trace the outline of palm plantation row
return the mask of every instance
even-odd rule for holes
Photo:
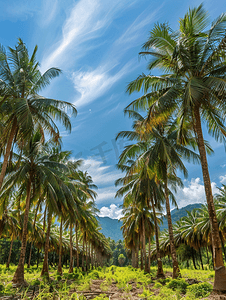
[[[176,205],[174,193],[178,186],[183,187],[182,181],[177,175],[177,170],[188,176],[183,160],[201,163],[207,203],[210,233],[208,242],[212,245],[215,274],[214,289],[225,290],[226,284],[226,275],[222,251],[222,242],[212,192],[207,160],[207,154],[212,152],[211,146],[203,138],[202,126],[204,122],[210,134],[217,140],[221,142],[225,141],[226,131],[225,125],[226,55],[226,14],[222,15],[210,25],[208,15],[201,4],[198,8],[192,9],[179,21],[179,31],[173,31],[167,23],[155,25],[140,54],[151,58],[148,65],[149,75],[143,74],[128,85],[127,91],[130,93],[143,91],[143,95],[128,105],[124,111],[133,121],[133,131],[121,131],[117,138],[127,138],[134,143],[126,147],[120,157],[118,166],[125,174],[115,183],[120,186],[116,196],[124,196],[123,210],[124,208],[123,229],[126,246],[131,249],[132,261],[137,263],[140,248],[142,261],[147,272],[149,267],[146,255],[146,239],[151,251],[151,237],[155,234],[156,254],[158,268],[157,277],[164,277],[161,256],[161,244],[158,231],[159,215],[163,210],[167,212],[170,251],[173,263],[173,278],[181,276],[176,251],[177,246],[170,213],[170,201]],[[59,254],[59,273],[62,273],[62,234],[64,225],[69,229],[70,259],[72,270],[74,246],[78,264],[78,234],[82,236],[82,248],[92,257],[94,247],[98,255],[103,254],[109,255],[109,247],[98,231],[98,225],[94,217],[96,212],[94,201],[96,195],[91,178],[80,170],[80,162],[70,161],[70,152],[62,151],[59,131],[55,121],[60,122],[70,132],[71,124],[68,113],[75,116],[77,112],[74,106],[70,103],[53,99],[46,99],[38,94],[52,79],[62,73],[58,68],[51,68],[41,75],[36,57],[37,46],[30,58],[25,44],[20,40],[15,49],[9,48],[7,53],[2,46],[0,50],[0,111],[1,117],[0,128],[1,132],[0,149],[3,160],[0,177],[1,205],[0,234],[9,236],[10,229],[12,238],[19,237],[21,241],[21,249],[19,263],[13,279],[15,284],[24,284],[24,272],[25,256],[28,237],[34,246],[44,247],[44,257],[42,274],[48,276],[48,254],[51,244],[51,226],[56,215],[59,223],[59,246],[56,250]],[[39,224],[38,215],[41,211],[43,215],[43,221],[39,231],[45,236],[43,245],[27,233],[30,216],[34,216],[30,232],[34,232]],[[156,68],[161,71],[162,75],[152,75],[151,71]],[[75,231],[75,246],[71,237]],[[12,217],[16,210],[16,218]]]
[[[90,221],[94,221],[91,227],[93,231],[91,234],[90,228],[85,227],[88,234],[88,240],[83,243],[84,229],[78,221],[76,233],[73,229],[72,237],[67,227],[67,221],[65,222],[61,238],[60,227],[55,221],[55,216],[51,223],[49,239],[49,252],[48,256],[50,265],[51,264],[59,265],[59,258],[60,240],[62,249],[61,258],[62,265],[72,261],[69,267],[69,273],[73,273],[73,266],[79,267],[81,266],[83,270],[89,269],[89,266],[96,266],[103,265],[105,259],[109,258],[111,251],[108,246],[108,242],[102,233],[99,232],[98,227],[96,228],[95,220],[87,220]],[[21,245],[20,241],[22,232],[23,222],[23,211],[19,211],[18,209],[8,209],[4,216],[4,221],[0,245],[1,253],[0,259],[2,264],[6,263],[7,269],[11,263],[17,264],[19,259],[17,252]],[[45,246],[46,234],[44,217],[42,212],[32,211],[29,212],[28,227],[27,247],[26,251],[25,262],[28,268],[36,263],[38,268],[41,261],[42,262],[44,246]],[[35,226],[34,225],[34,219],[36,219]],[[70,255],[72,249],[72,258]]]
[[[208,266],[209,269],[214,266],[212,245],[211,230],[207,205],[200,205],[200,208],[195,208],[191,211],[187,211],[187,215],[181,218],[173,225],[174,241],[178,256],[178,260],[182,266],[187,268],[192,267],[196,269],[199,262],[200,264],[199,268],[204,269],[204,264]],[[146,213],[146,209],[141,207],[138,214],[133,208],[134,216],[129,215],[132,220],[131,224],[134,228],[136,233],[126,230],[129,220],[127,212],[123,218],[124,223],[123,226],[126,245],[129,253],[130,253],[132,266],[136,268],[140,267],[143,270],[145,266],[147,272],[150,272],[150,268],[157,259],[157,253],[163,259],[165,264],[172,263],[166,259],[170,254],[170,242],[168,230],[164,229],[158,236],[158,249],[156,246],[155,240],[153,239],[154,233],[154,216],[153,211]],[[223,184],[223,188],[218,190],[220,193],[215,197],[214,202],[219,226],[220,236],[224,257],[224,262],[226,259],[226,251],[225,247],[226,231],[225,212],[226,214],[226,186]],[[145,228],[145,233],[148,237],[148,244],[147,242],[143,248],[142,234],[142,224],[141,220],[143,214],[144,218]],[[157,221],[157,228],[161,224],[163,215],[159,214],[156,219]],[[132,238],[137,241],[137,249],[133,247]],[[145,254],[146,256],[146,266],[145,265]]]
[[[68,228],[69,243],[65,243],[68,251],[70,248],[70,272],[73,272],[73,254],[75,256],[79,267],[79,254],[80,242],[82,239],[82,267],[86,256],[86,267],[89,263],[88,258],[94,265],[94,260],[100,262],[100,257],[109,255],[110,251],[107,241],[99,231],[98,223],[95,217],[97,211],[94,200],[96,196],[95,186],[87,172],[80,170],[82,161],[73,161],[70,157],[71,153],[67,151],[62,151],[59,130],[55,121],[60,122],[69,132],[71,128],[71,123],[69,115],[76,116],[77,112],[74,106],[67,102],[42,97],[38,93],[56,77],[62,72],[56,68],[51,68],[42,75],[39,70],[39,65],[36,59],[37,45],[30,58],[25,44],[20,39],[15,49],[9,47],[7,53],[3,47],[0,48],[0,110],[1,120],[0,124],[1,132],[0,147],[1,155],[4,157],[0,176],[1,205],[0,226],[0,237],[10,237],[12,241],[18,237],[21,241],[21,248],[18,266],[13,278],[14,285],[21,285],[26,284],[24,277],[24,270],[27,241],[31,241],[31,247],[44,248],[44,255],[42,275],[49,276],[48,265],[48,253],[51,249],[59,253],[58,273],[62,274],[63,232],[63,228]],[[54,245],[54,234],[51,228],[56,218],[59,223],[59,240]],[[75,235],[75,245],[73,241],[73,235]]]
[[[226,15],[222,14],[210,25],[208,13],[204,10],[203,5],[190,10],[179,21],[179,30],[173,31],[167,23],[157,24],[153,27],[140,55],[150,58],[148,65],[149,75],[143,74],[129,84],[127,88],[127,93],[142,92],[141,96],[126,107],[125,112],[133,121],[133,131],[122,131],[117,136],[121,138],[126,138],[134,143],[125,148],[119,159],[118,167],[124,172],[124,177],[117,181],[115,185],[122,185],[117,192],[117,196],[124,196],[124,205],[123,230],[127,247],[131,249],[133,258],[138,256],[139,238],[142,243],[146,271],[148,267],[145,248],[146,238],[151,236],[153,221],[155,230],[156,254],[158,265],[157,277],[164,276],[162,267],[160,247],[158,233],[158,213],[163,210],[167,212],[170,251],[173,263],[173,278],[180,276],[180,271],[177,258],[175,236],[173,229],[170,210],[170,202],[175,203],[174,193],[178,186],[183,186],[182,181],[177,175],[178,170],[186,177],[188,175],[183,160],[201,164],[208,211],[208,219],[210,231],[209,242],[212,246],[215,273],[214,290],[226,290],[226,273],[223,259],[221,238],[213,198],[210,178],[207,161],[207,154],[212,152],[211,146],[203,138],[202,125],[206,125],[209,133],[218,141],[223,142],[226,135],[225,118],[226,108],[225,104],[226,80]],[[156,68],[162,74],[158,75],[151,74]],[[151,212],[154,219],[151,223]]]
[[[211,226],[210,224],[207,204],[201,206],[201,208],[195,209],[187,212],[187,216],[183,217],[173,225],[174,239],[176,248],[179,248],[179,255],[182,261],[192,260],[193,265],[196,270],[195,253],[200,261],[202,270],[203,266],[202,252],[206,256],[208,265],[214,265],[211,231]],[[222,189],[219,189],[219,193],[214,199],[214,200],[219,228],[221,243],[224,255],[224,261],[226,261],[226,250],[224,245],[226,237],[226,224],[225,220],[226,206],[226,187],[224,184]],[[170,254],[170,250],[169,235],[166,229],[161,232],[159,239],[160,251],[162,256]],[[151,255],[151,262],[156,256],[156,249],[152,244]]]

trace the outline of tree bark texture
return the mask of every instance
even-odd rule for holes
[[[73,227],[71,222],[70,225],[70,262],[69,273],[73,273],[73,244],[72,237],[72,233]]]
[[[181,277],[180,271],[177,259],[176,251],[174,241],[173,231],[171,215],[170,208],[169,198],[168,194],[168,190],[167,177],[165,180],[165,195],[166,207],[168,224],[169,238],[170,243],[170,247],[171,255],[173,263],[173,278]]]
[[[63,221],[61,216],[60,230],[60,234],[59,249],[59,257],[58,268],[58,272],[61,276],[63,272],[62,271],[62,231]]]
[[[194,111],[194,120],[195,118],[194,126],[194,130],[196,134],[196,138],[197,140],[201,163],[202,168],[203,178],[208,209],[211,226],[212,236],[213,256],[215,271],[214,290],[226,291],[226,270],[223,262],[223,258],[218,224],[213,199],[211,183],[209,173],[207,160],[205,147],[202,130],[201,123],[200,112],[199,107],[196,107]]]
[[[161,256],[160,251],[159,240],[159,236],[157,219],[156,215],[154,202],[152,197],[150,198],[154,217],[155,233],[156,246],[157,264],[158,266],[157,273],[156,277],[159,278],[165,278],[165,276],[163,270]],[[155,193],[154,196],[155,198]],[[156,203],[156,198],[155,201]]]
[[[49,278],[48,260],[49,243],[50,233],[51,224],[52,220],[52,215],[49,211],[48,213],[48,222],[46,236],[45,244],[44,255],[43,267],[41,272],[41,276],[45,276],[45,277]],[[38,258],[39,260],[39,255]]]
[[[6,266],[6,268],[9,268],[11,258],[11,254],[14,240],[14,236],[13,236],[10,244],[10,248],[9,252],[8,259]]]
[[[22,233],[21,248],[20,256],[18,265],[12,281],[17,286],[27,285],[26,281],[24,279],[24,267],[26,250],[27,240],[27,230],[28,218],[30,206],[31,186],[31,178],[30,178],[27,185],[27,190],[26,205],[24,215],[23,229]]]

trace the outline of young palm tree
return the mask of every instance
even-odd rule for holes
[[[1,189],[13,143],[20,140],[22,142],[29,139],[33,133],[34,128],[40,127],[54,137],[56,141],[59,139],[59,131],[54,121],[56,119],[62,122],[66,129],[71,129],[70,119],[66,112],[71,111],[72,115],[76,115],[77,112],[74,106],[70,103],[58,100],[50,99],[38,95],[41,89],[50,84],[50,80],[60,75],[61,70],[54,68],[50,68],[42,75],[39,69],[39,64],[36,59],[36,55],[38,47],[36,46],[30,58],[29,55],[26,46],[20,38],[15,49],[9,47],[6,53],[4,47],[0,46],[0,77],[0,115],[4,126],[0,127],[1,133],[0,143],[1,153],[5,153],[0,176],[0,189]]]

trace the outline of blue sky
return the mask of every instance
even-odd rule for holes
[[[183,16],[189,7],[200,5],[200,1],[190,1],[168,0],[164,1],[130,0],[81,0],[77,1],[67,0],[10,0],[6,1],[0,0],[1,6],[0,15],[1,37],[0,43],[5,46],[14,46],[17,42],[17,38],[21,36],[31,53],[36,43],[38,47],[38,58],[42,72],[51,67],[60,67],[64,73],[42,92],[44,96],[68,101],[76,105],[79,115],[71,121],[73,126],[71,135],[61,129],[64,148],[73,151],[73,158],[84,158],[84,166],[92,176],[95,184],[99,187],[96,202],[102,216],[118,218],[121,212],[119,206],[123,200],[114,198],[116,189],[113,182],[122,175],[115,167],[119,155],[126,143],[122,140],[115,142],[115,136],[120,130],[130,130],[131,121],[124,117],[123,110],[132,100],[136,99],[139,94],[134,94],[130,96],[125,93],[126,85],[140,74],[147,72],[146,67],[147,61],[138,57],[139,52],[155,22],[169,22],[173,30],[177,28],[179,18]],[[178,190],[177,197],[179,207],[192,203],[205,201],[204,190],[200,165],[187,165],[189,176],[184,182],[184,188]],[[209,162],[213,191],[217,192],[217,187],[226,182],[226,157],[224,147],[206,135],[216,153],[209,158]],[[211,21],[226,10],[225,0],[205,1],[204,6],[209,11]]]

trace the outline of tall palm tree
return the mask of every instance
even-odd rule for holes
[[[60,203],[64,203],[66,208],[68,208],[68,203],[66,203],[64,194],[61,186],[62,182],[59,176],[59,170],[65,170],[65,165],[52,161],[45,150],[43,143],[42,135],[38,130],[27,144],[23,148],[22,155],[13,154],[18,158],[18,165],[15,171],[8,174],[5,178],[4,184],[2,187],[2,194],[6,193],[10,190],[14,190],[22,185],[24,187],[26,196],[24,215],[22,238],[22,241],[19,263],[13,278],[14,283],[18,285],[26,284],[24,277],[24,266],[26,249],[27,239],[27,227],[30,207],[32,196],[35,190],[39,195],[39,190],[43,187],[48,188],[50,196],[54,196],[58,193],[58,198],[61,198]],[[56,198],[54,200],[51,206],[57,206]],[[73,202],[71,202],[69,209],[72,210]],[[60,206],[58,205],[58,211]]]
[[[132,158],[136,157],[135,163],[130,166],[128,174],[138,170],[142,173],[140,166],[146,166],[145,176],[146,180],[146,189],[150,185],[150,181],[157,177],[163,188],[167,214],[169,234],[170,236],[171,254],[173,262],[173,278],[180,276],[180,273],[178,265],[174,243],[172,223],[170,209],[169,194],[168,181],[171,180],[171,186],[182,185],[182,183],[180,179],[176,177],[176,170],[178,169],[183,172],[186,177],[187,175],[187,171],[181,159],[182,156],[188,160],[193,159],[194,161],[198,161],[198,157],[192,150],[177,143],[177,128],[174,123],[169,121],[157,126],[153,126],[149,133],[146,129],[144,132],[142,124],[145,120],[137,113],[135,118],[139,117],[139,121],[134,124],[135,131],[131,132],[125,131],[119,133],[117,137],[127,137],[131,140],[138,139],[137,143],[126,147],[120,157],[119,164],[125,165],[128,160],[130,163]],[[135,116],[133,111],[127,111],[131,116]],[[189,140],[191,140],[193,146],[195,146],[193,140],[189,135]],[[150,200],[150,191],[149,193],[149,202]]]
[[[39,95],[40,90],[49,84],[51,80],[60,74],[62,70],[55,68],[50,68],[42,75],[39,69],[39,64],[36,59],[36,55],[38,47],[35,47],[31,57],[29,57],[28,49],[20,38],[15,49],[8,47],[8,53],[2,45],[0,48],[0,79],[0,115],[3,122],[2,132],[0,140],[1,149],[3,149],[4,157],[0,177],[0,189],[1,189],[13,143],[17,141],[22,141],[29,139],[33,133],[34,128],[40,127],[54,137],[56,141],[59,139],[59,131],[54,121],[56,119],[62,122],[66,129],[71,129],[70,119],[65,111],[70,110],[72,115],[76,115],[77,112],[74,106],[70,103],[58,100],[49,99]]]
[[[226,290],[226,272],[223,260],[221,245],[217,220],[213,199],[205,147],[202,130],[201,120],[206,122],[209,132],[217,139],[222,140],[226,134],[226,129],[224,125],[225,107],[225,90],[226,86],[225,75],[226,69],[225,65],[226,53],[225,49],[226,15],[222,13],[210,26],[208,30],[209,20],[208,15],[202,4],[196,8],[190,9],[179,22],[179,31],[173,31],[168,24],[156,24],[150,33],[148,40],[144,45],[144,51],[140,54],[153,56],[148,66],[150,71],[155,68],[159,68],[164,71],[163,75],[157,76],[143,74],[134,81],[129,84],[128,89],[129,93],[143,89],[145,95],[132,102],[129,106],[137,109],[144,108],[149,110],[147,121],[147,125],[162,122],[163,119],[167,119],[169,115],[177,115],[180,130],[178,136],[178,142],[185,144],[187,143],[187,139],[184,129],[186,123],[188,122],[195,135],[197,142],[200,155],[205,190],[212,230],[213,248],[214,255],[215,273],[214,290]]]

